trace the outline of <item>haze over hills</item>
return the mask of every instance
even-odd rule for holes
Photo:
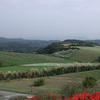
[[[38,48],[45,47],[48,45],[49,45],[55,42],[59,42],[59,40],[47,40],[49,41],[43,40],[28,40],[20,38],[11,38],[7,39],[9,38],[0,37],[0,50],[6,51],[4,50],[9,51],[14,51],[18,52],[16,51],[21,52],[32,52],[38,49]]]
[[[19,38],[8,38],[0,37],[0,50],[3,51],[7,51],[22,52],[33,52],[40,48],[45,47],[53,43],[58,42],[63,42],[59,40],[47,40],[49,41],[45,40],[30,40]],[[86,40],[88,41],[95,42],[93,43],[98,43],[100,46],[100,40]],[[71,40],[70,38],[69,40]]]

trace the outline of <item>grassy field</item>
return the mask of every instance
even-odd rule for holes
[[[59,77],[60,79],[60,77],[74,79],[79,78],[83,79],[87,77],[88,76],[92,76],[97,79],[100,79],[100,70],[93,70],[93,71],[79,72],[70,74],[58,75],[55,77]]]
[[[39,54],[35,54],[21,53],[8,52],[4,52],[0,51],[0,61],[4,62],[3,63],[3,66],[10,66],[8,67],[13,66],[18,66],[24,64],[28,64],[43,63],[65,63],[80,62],[97,62],[98,57],[100,54],[100,46],[95,46],[97,47],[80,47],[79,46],[80,50],[78,50],[74,53],[70,59],[66,59],[62,58],[54,57],[46,55]]]
[[[76,60],[78,62],[97,62],[98,58],[99,55],[100,57],[100,46],[95,46],[97,47],[78,47],[81,49],[79,50],[74,54],[73,55],[70,59],[72,60]]]
[[[45,85],[43,86],[38,86],[40,87],[34,86],[33,87],[33,92],[31,92],[31,87],[33,83],[33,80],[35,80],[38,78],[28,79],[21,79],[13,80],[9,82],[1,81],[0,84],[0,89],[2,90],[6,90],[18,92],[33,94],[46,93],[54,93],[59,94],[63,86],[69,84],[71,85],[72,83],[81,84],[82,84],[82,80],[87,76],[91,76],[92,74],[97,80],[98,78],[97,82],[97,86],[94,87],[94,88],[87,90],[91,92],[92,91],[96,90],[100,91],[100,75],[98,75],[100,72],[100,70],[97,71],[97,70],[88,72],[75,73],[63,75],[59,75],[51,77],[44,77],[45,79]]]
[[[51,63],[49,62],[54,63],[59,63],[57,62],[62,63],[72,62],[74,61],[63,59],[64,58],[59,58],[45,55],[39,54],[35,54],[21,53],[6,52],[4,52],[0,51],[0,61],[2,61],[4,67],[5,66],[14,66],[18,65],[16,66],[23,64],[29,64],[40,63],[44,63],[48,62]]]
[[[26,72],[28,68],[30,71],[32,68],[36,69],[36,68],[40,71],[44,69],[45,68],[49,69],[47,68],[49,67],[45,66],[40,67],[42,66],[34,67],[23,67],[17,66],[13,66],[11,67],[2,67],[1,66],[0,71],[3,71],[5,73],[8,71],[15,72],[13,71],[19,72],[17,71],[22,71]],[[52,66],[51,68],[53,68]]]

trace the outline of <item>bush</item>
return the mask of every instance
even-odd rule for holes
[[[2,62],[0,60],[0,67],[2,67]]]
[[[6,75],[6,79],[9,78],[11,79],[9,80],[13,79],[13,75],[11,71],[8,71]]]
[[[26,78],[26,73],[23,71],[22,70],[21,78]]]
[[[19,79],[20,78],[21,78],[22,73],[20,72],[22,71],[18,71],[17,75]]]
[[[17,79],[17,74],[15,70],[13,73],[13,78],[16,79]]]
[[[26,96],[14,96],[16,97],[12,97],[8,100],[23,100],[27,98]]]
[[[96,85],[96,81],[97,81],[94,77],[90,76],[91,77],[86,77],[84,81],[83,79],[83,83],[82,81],[84,87],[87,88],[91,88]]]
[[[60,93],[62,97],[69,96],[67,97],[72,97],[74,93],[75,95],[75,93],[78,94],[84,92],[84,91],[83,87],[81,83],[74,82],[70,82],[66,84],[67,85],[62,86]]]
[[[27,69],[26,74],[26,78],[30,78],[30,71],[31,70]]]
[[[0,73],[0,80],[4,80],[4,74],[1,70]]]
[[[6,82],[10,82],[10,78],[8,78],[7,77]]]
[[[45,79],[39,78],[41,79],[35,80],[33,81],[33,85],[36,86],[41,86],[45,84]]]

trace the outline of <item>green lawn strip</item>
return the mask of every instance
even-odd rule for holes
[[[30,66],[25,67],[17,66],[14,66],[10,67],[2,67],[1,66],[0,71],[3,71],[5,73],[9,71],[14,72],[14,71],[19,72],[17,71],[22,71],[26,72],[28,68],[31,72],[32,67],[33,68],[36,69],[36,68],[40,71],[44,69],[45,68],[47,68],[48,69],[48,66],[34,66],[30,67]],[[52,66],[50,67],[49,68],[51,69],[54,67]]]
[[[100,70],[92,70],[94,71],[89,71],[81,72],[73,73],[61,75],[57,75],[56,77],[70,78],[74,79],[79,78],[86,78],[88,76],[92,76],[97,79],[100,79]]]

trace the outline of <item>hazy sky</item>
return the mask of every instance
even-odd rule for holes
[[[58,39],[56,40],[75,39],[100,39],[100,0],[0,0],[0,37],[15,38],[35,39],[47,40],[51,40]]]

